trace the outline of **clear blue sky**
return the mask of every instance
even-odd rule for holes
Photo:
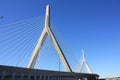
[[[77,57],[79,60],[81,57],[81,50],[84,49],[86,58],[88,63],[92,69],[94,73],[97,73],[101,75],[101,77],[112,77],[116,76],[116,77],[120,76],[120,57],[120,8],[120,1],[118,0],[48,0],[0,0],[0,15],[4,16],[4,18],[0,20],[0,25],[5,24],[6,24],[18,21],[35,17],[41,16],[45,14],[45,7],[48,3],[49,4],[51,8],[51,18],[57,29],[61,34],[64,39]]]

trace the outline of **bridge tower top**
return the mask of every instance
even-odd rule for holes
[[[45,22],[45,27],[50,27],[50,6],[48,5],[47,4],[46,9]]]

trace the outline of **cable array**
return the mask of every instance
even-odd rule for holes
[[[0,65],[6,65],[22,67],[27,67],[27,66],[32,55],[32,53],[34,49],[41,34],[44,27],[44,16],[42,17],[38,17],[25,20],[24,20],[17,22],[9,24],[3,25],[0,26]],[[48,35],[41,49],[37,58],[36,64],[35,64],[34,68],[40,69],[57,70],[65,71],[65,69],[61,62],[56,50],[49,36]],[[65,42],[60,34],[57,30],[55,26],[52,23],[51,26],[50,26],[64,54],[73,71],[78,72],[78,70],[80,66],[80,64],[76,57],[74,55],[71,49],[67,46],[66,42]]]
[[[64,40],[59,32],[54,25],[55,24],[51,24],[51,28],[60,46],[69,64],[72,70],[72,71],[77,72],[79,72],[80,64],[79,60],[77,59],[73,52],[68,46],[68,45]]]
[[[22,67],[26,67],[27,65],[32,52],[36,44],[39,37],[44,26],[43,23],[44,25],[44,17],[35,17],[37,18],[33,18],[25,20],[24,20],[17,22],[9,24],[3,25],[0,26],[0,64],[3,65],[18,66]]]

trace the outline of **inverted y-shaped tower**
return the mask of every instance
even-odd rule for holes
[[[80,72],[82,72],[82,68],[84,64],[85,66],[88,74],[89,73],[93,73],[91,69],[90,68],[87,63],[84,55],[84,51],[82,49],[82,62],[80,68]]]
[[[62,51],[62,50],[59,45],[50,27],[50,7],[48,4],[46,8],[45,25],[41,35],[35,48],[32,54],[32,56],[28,65],[28,68],[33,68],[35,64],[39,53],[42,47],[47,36],[48,35],[52,41],[53,44],[62,62],[67,72],[72,72],[72,69],[71,69],[69,64],[67,60]]]

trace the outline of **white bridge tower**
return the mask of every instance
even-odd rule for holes
[[[72,69],[71,69],[69,64],[67,60],[62,51],[62,50],[59,45],[50,27],[50,7],[48,4],[46,8],[45,24],[44,28],[39,39],[37,44],[32,54],[32,56],[28,65],[28,68],[34,68],[34,66],[36,62],[38,55],[42,47],[47,36],[48,35],[52,41],[53,44],[58,54],[58,55],[60,58],[67,72],[72,72]]]
[[[82,62],[80,67],[80,71],[82,74],[82,69],[84,64],[85,66],[88,74],[89,73],[93,73],[91,69],[90,68],[87,63],[84,55],[84,51],[82,49]]]

